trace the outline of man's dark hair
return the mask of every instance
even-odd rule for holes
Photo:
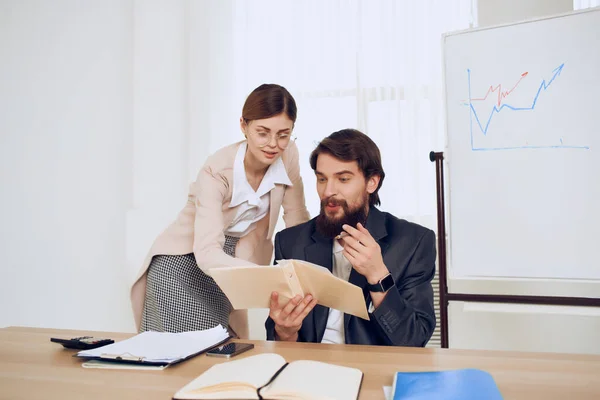
[[[369,206],[378,205],[381,203],[378,192],[383,182],[385,175],[382,165],[380,152],[377,146],[366,134],[354,129],[344,129],[333,133],[321,141],[311,154],[310,159],[311,169],[316,170],[318,156],[324,153],[329,154],[335,158],[347,162],[356,161],[366,180],[374,176],[379,176],[380,178],[378,186],[374,192],[369,195]]]

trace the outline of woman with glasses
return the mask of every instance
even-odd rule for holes
[[[256,89],[246,98],[239,124],[246,139],[222,148],[208,158],[190,189],[187,203],[174,222],[156,239],[132,288],[131,298],[138,331],[178,332],[207,329],[220,324],[239,337],[246,338],[248,334],[247,310],[233,310],[229,301],[207,272],[211,268],[227,266],[266,265],[270,263],[273,249],[272,238],[281,208],[286,226],[290,227],[307,221],[309,216],[305,203],[302,180],[300,174],[298,151],[292,136],[297,111],[294,99],[284,87],[273,84],[263,84]]]

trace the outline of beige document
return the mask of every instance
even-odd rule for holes
[[[272,353],[263,353],[236,360],[214,365],[202,374],[182,388],[172,397],[177,400],[212,399],[259,399],[258,392],[260,387],[260,395],[267,399],[328,400],[346,400],[357,399],[364,374],[359,369],[322,362],[306,360],[297,360],[286,364],[286,360],[282,356]],[[267,385],[273,376],[273,381]]]
[[[275,291],[279,293],[280,304],[285,304],[296,295],[304,296],[310,294],[317,299],[318,304],[368,320],[369,318],[363,293],[361,288],[336,277],[327,269],[318,265],[299,260],[280,260],[277,266],[248,266],[215,268],[208,270],[210,274],[228,298],[235,309],[269,308],[271,293]]]

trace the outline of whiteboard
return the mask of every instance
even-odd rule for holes
[[[449,269],[452,277],[502,277],[517,278],[600,279],[600,8],[549,18],[496,27],[465,31],[446,35],[443,39],[447,147],[445,152],[447,172]]]

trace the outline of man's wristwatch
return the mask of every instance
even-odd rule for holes
[[[386,276],[379,280],[379,282],[375,284],[367,284],[369,291],[374,292],[386,292],[390,289],[395,286],[395,282],[390,272]]]

